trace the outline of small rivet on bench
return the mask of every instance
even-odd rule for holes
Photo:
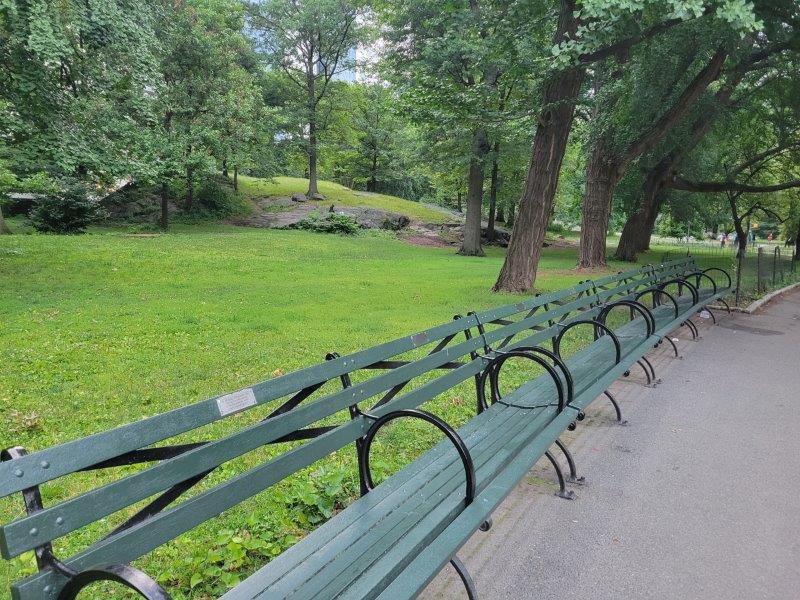
[[[14,471],[14,475],[17,477],[21,477],[25,474],[24,473],[21,469],[17,469]]]
[[[48,585],[44,587],[43,590],[46,593],[50,593],[52,590],[52,586]]]
[[[48,469],[50,465],[50,464],[48,461],[44,460],[40,462],[40,465],[42,469]]]
[[[60,517],[57,517],[55,522],[57,525],[61,525],[65,522],[64,521],[63,517],[59,516]]]
[[[30,535],[35,537],[36,536],[38,535],[38,529],[36,528],[32,528],[29,533],[30,533]]]

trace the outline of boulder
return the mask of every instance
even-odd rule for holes
[[[304,202],[308,201],[308,197],[304,194],[300,193],[293,193],[291,197],[291,200],[295,202]]]
[[[315,200],[324,200],[327,198],[322,194],[318,192],[317,192],[310,195],[310,199]]]
[[[380,229],[397,231],[409,226],[410,220],[406,215],[385,211],[379,209],[363,207],[332,207],[334,212],[350,216],[362,227],[368,229]]]

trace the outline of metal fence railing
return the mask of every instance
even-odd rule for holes
[[[775,244],[756,244],[746,247],[745,252],[739,252],[735,245],[723,246],[701,242],[682,242],[680,249],[669,250],[663,253],[661,258],[662,262],[683,255],[693,256],[700,267],[719,267],[728,271],[733,279],[735,287],[735,306],[745,305],[764,294],[793,282],[800,280],[800,275],[793,247],[785,247]]]

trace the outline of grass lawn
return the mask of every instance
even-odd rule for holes
[[[489,292],[502,263],[502,251],[489,247],[486,258],[460,258],[452,250],[411,246],[379,232],[350,238],[297,231],[281,231],[210,225],[182,226],[165,235],[132,235],[104,227],[82,236],[13,235],[0,237],[0,448],[20,444],[33,450],[80,437],[269,378],[322,360],[328,351],[345,353],[448,321],[455,314],[513,302],[517,297]],[[349,451],[285,482],[135,563],[161,579],[180,598],[214,597],[288,546],[358,492],[354,453]],[[587,277],[574,271],[575,249],[545,249],[537,284],[540,291],[559,289]],[[475,412],[469,383],[425,405],[458,426]],[[411,459],[436,438],[405,424],[394,454],[384,462],[388,470]],[[82,474],[44,486],[45,504],[51,504],[119,473]],[[129,512],[112,516],[105,523],[79,531],[56,544],[56,553],[66,556],[81,548],[122,520]],[[225,465],[196,489],[202,490],[272,455],[274,446]],[[10,563],[0,562],[0,597],[5,597],[10,582],[35,570],[31,553]],[[214,438],[263,415],[245,414],[182,437],[180,441]],[[0,523],[22,513],[22,503],[17,498],[0,500]],[[623,264],[612,264],[608,272],[624,269]],[[200,582],[192,586],[192,576],[200,573]]]
[[[319,191],[326,196],[326,200],[314,203],[326,207],[333,203],[348,206],[364,206],[404,214],[413,220],[431,223],[453,222],[454,217],[445,211],[429,205],[388,195],[354,191],[342,185],[327,181],[319,180],[318,185]],[[296,192],[305,193],[308,188],[308,179],[285,177],[276,177],[272,179],[264,179],[245,176],[239,176],[239,191],[247,197],[288,196]]]

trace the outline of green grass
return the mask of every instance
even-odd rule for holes
[[[346,353],[450,320],[454,314],[514,302],[517,296],[489,292],[502,263],[503,251],[489,247],[486,258],[461,258],[451,249],[419,248],[380,233],[343,237],[296,231],[274,231],[205,224],[177,226],[167,235],[130,235],[126,229],[96,228],[84,236],[13,235],[0,237],[0,422],[0,448],[19,444],[35,450],[103,430],[319,362],[331,351]],[[292,543],[333,509],[350,501],[358,493],[354,455],[349,449],[165,546],[136,563],[165,582],[178,598],[203,598],[216,595]],[[586,277],[574,271],[575,249],[546,249],[537,285],[541,291],[562,288]],[[392,470],[427,448],[436,436],[415,425],[404,426],[392,435],[399,440],[390,458],[375,461],[379,469]],[[428,407],[458,426],[475,411],[469,382],[441,396]],[[121,474],[108,472],[72,477],[43,487],[46,504],[51,504]],[[129,510],[56,543],[58,554],[68,557],[125,518]],[[197,488],[202,490],[282,450],[274,446],[231,462]],[[11,582],[34,570],[32,554],[0,565],[0,598]],[[181,440],[215,438],[259,416],[243,416],[182,436]],[[19,498],[0,500],[0,523],[23,514]],[[25,231],[20,219],[9,223],[16,232]],[[191,587],[191,576],[202,572],[202,582]]]
[[[327,181],[319,181],[318,186],[320,192],[326,196],[326,200],[314,203],[326,207],[333,203],[348,206],[361,206],[375,208],[406,215],[413,220],[431,223],[441,223],[454,221],[453,216],[446,212],[435,207],[389,195],[361,192],[356,192],[342,185]],[[272,179],[264,179],[245,176],[239,176],[239,191],[247,197],[256,198],[268,196],[289,196],[296,192],[305,193],[308,188],[308,179],[285,177],[276,177]]]
[[[519,296],[489,292],[503,261],[503,251],[490,246],[484,259],[460,257],[451,249],[417,248],[382,232],[349,237],[206,224],[183,225],[164,235],[132,235],[124,228],[100,227],[83,236],[12,235],[0,239],[0,448],[19,444],[35,450],[107,429],[322,361],[328,351],[351,352],[450,320],[454,314],[515,302]],[[135,563],[164,582],[177,599],[214,597],[272,558],[357,494],[355,456],[350,447],[174,541]],[[393,445],[376,444],[374,467],[387,473],[414,458],[437,438],[421,424],[403,422],[386,432]],[[559,290],[588,276],[574,270],[576,249],[546,248],[540,266],[536,291]],[[458,427],[474,414],[472,383],[466,382],[425,406]],[[120,476],[119,471],[77,475],[43,487],[47,505]],[[67,557],[92,542],[132,512],[124,511],[55,543],[57,554]],[[199,492],[285,449],[274,445],[226,464],[196,488]],[[256,410],[182,436],[178,441],[214,439],[264,415]],[[0,562],[0,597],[5,597],[10,583],[35,570],[31,553],[12,562]],[[0,500],[0,523],[24,513],[17,497]],[[27,231],[19,218],[9,221],[15,232]],[[660,250],[642,257],[642,262],[658,261]],[[606,273],[631,267],[613,262]],[[510,373],[509,384],[525,373]],[[108,591],[94,597],[115,597]]]

